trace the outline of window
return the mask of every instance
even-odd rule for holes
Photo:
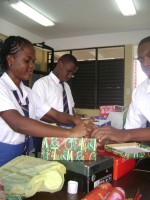
[[[55,52],[54,55],[54,62],[56,63],[60,57],[64,55],[65,54],[70,54],[70,51],[64,51],[60,52]]]
[[[124,46],[120,46],[118,47],[100,48],[96,48],[76,50],[71,50],[70,53],[76,57],[78,61],[78,70],[74,78],[69,81],[76,108],[84,108],[95,109],[102,105],[124,105]],[[60,52],[55,52],[54,54],[60,55]],[[64,51],[67,52],[69,51]],[[62,56],[62,51],[61,54]]]
[[[74,78],[70,80],[70,85],[72,93],[75,103],[75,107],[78,108],[95,108],[95,102],[96,96],[95,92],[96,90],[95,86],[96,80],[95,74],[96,76],[96,70],[95,61],[79,61],[78,64],[78,70],[76,73]]]
[[[98,87],[97,98],[97,107],[103,105],[124,105],[124,60],[122,59],[116,59],[112,60],[106,60],[98,61],[98,72],[97,83]]]

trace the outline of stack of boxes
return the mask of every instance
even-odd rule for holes
[[[135,159],[128,159],[117,156],[112,153],[107,152],[101,147],[97,146],[97,142],[95,138],[67,138],[47,137],[43,139],[42,148],[42,152],[41,157],[45,160],[56,160],[62,163],[66,167],[67,171],[65,177],[65,181],[74,180],[78,181],[79,185],[79,189],[83,192],[89,192],[99,184],[105,181],[109,182],[112,180],[116,180],[122,176],[127,173],[135,167],[136,161]],[[95,122],[94,122],[98,127],[102,127],[106,125],[111,126],[111,121],[108,117],[110,112],[123,112],[125,107],[113,105],[115,106],[100,106],[100,116],[94,116]],[[66,124],[64,128],[72,128],[70,127],[66,127]]]
[[[98,156],[96,151],[97,147],[97,143],[95,138],[63,138],[47,137],[43,139],[42,148],[42,153],[41,155],[43,160],[56,160],[63,164],[66,168],[67,169],[67,173],[65,175],[65,183],[66,185],[69,180],[74,180],[78,181],[79,187],[78,187],[81,192],[85,192],[88,193],[100,183],[105,181],[109,181],[108,182],[112,180],[113,162],[113,157]]]
[[[108,116],[110,112],[123,112],[124,111],[126,107],[117,105],[106,105],[104,106],[100,106],[100,116]]]
[[[103,147],[98,147],[97,150],[97,154],[101,155],[102,156],[109,156],[113,157],[113,180],[117,180],[118,179],[130,171],[135,168],[136,164],[136,159],[130,159],[121,157],[114,154],[106,151]],[[122,129],[124,125],[126,117],[127,111],[127,107],[123,106],[115,105],[107,105],[103,106],[100,106],[100,115],[101,117],[105,117],[106,119],[111,121],[111,126],[115,128]]]
[[[122,129],[124,126],[125,122],[128,109],[129,108],[125,106],[111,105],[106,105],[104,106],[100,106],[100,116],[105,117],[106,119],[111,121],[111,126],[118,129]]]

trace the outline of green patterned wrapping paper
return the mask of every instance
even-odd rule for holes
[[[65,138],[51,137],[47,137],[43,139],[42,145],[42,149],[41,158],[45,160],[96,160],[96,150],[97,146],[96,139],[94,138]]]
[[[105,150],[111,152],[112,152],[117,155],[120,155],[121,157],[130,158],[139,158],[150,157],[150,146],[145,145],[135,142],[131,143],[127,143],[115,144],[109,144],[105,145]]]

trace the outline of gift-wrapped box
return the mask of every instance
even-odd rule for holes
[[[49,137],[45,137],[43,140],[42,145],[42,149],[41,158],[45,160],[95,160],[96,158],[96,146],[97,148],[96,139],[94,138],[67,138]]]
[[[113,180],[117,180],[121,177],[129,172],[135,168],[136,164],[136,159],[132,159],[124,158],[111,152],[107,152],[104,148],[99,146],[98,148],[97,146],[97,154],[103,156],[109,156],[113,157]]]
[[[146,157],[150,157],[150,146],[145,145],[140,143],[134,142],[129,143],[109,144],[105,145],[105,150],[109,152],[113,152],[115,154],[125,158],[135,158],[137,159]]]

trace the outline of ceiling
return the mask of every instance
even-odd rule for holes
[[[9,5],[7,0],[0,0],[0,18],[1,18],[23,28],[24,29],[46,40],[67,37],[74,37],[78,36],[99,34],[112,33],[129,31],[146,30],[150,29],[150,0],[133,0],[137,11],[137,16],[130,16],[126,17],[122,15],[117,6],[115,0],[22,0],[26,3],[42,13],[56,23],[54,27],[45,27],[36,23],[12,8]]]

